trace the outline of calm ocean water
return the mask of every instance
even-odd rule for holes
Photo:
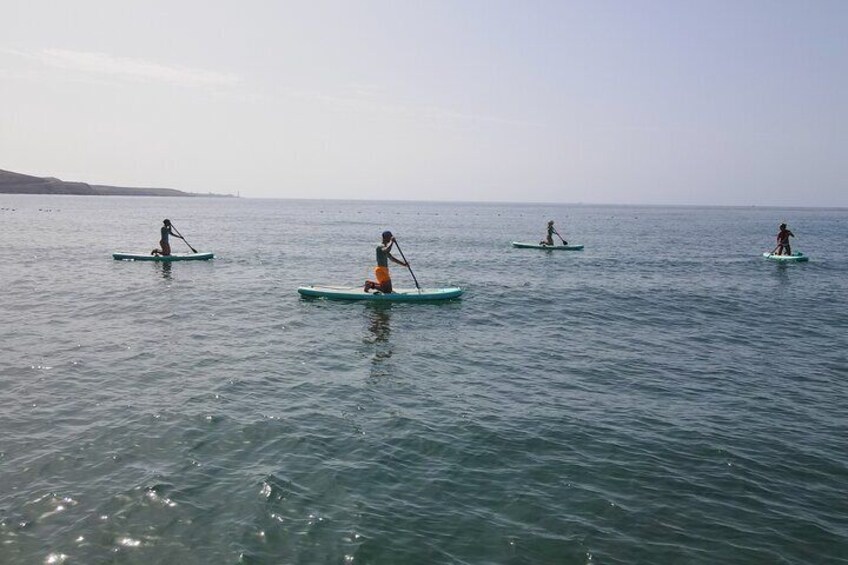
[[[0,544],[0,563],[559,563],[848,563],[848,210],[622,207],[20,196],[0,195]],[[393,229],[422,286],[464,286],[466,297],[451,303],[377,305],[300,299],[295,287],[310,283],[361,284],[370,269],[381,230]],[[215,261],[166,265],[112,261],[111,251],[150,251],[167,216],[195,248],[217,253]],[[812,256],[809,264],[777,265],[760,258],[784,219],[797,236],[793,247]],[[510,240],[540,240],[547,220],[554,219],[570,241],[587,245],[584,252],[558,253],[511,249]],[[395,285],[412,286],[409,274],[394,266]]]

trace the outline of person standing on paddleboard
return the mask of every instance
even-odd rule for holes
[[[540,241],[540,245],[554,246],[553,234],[556,234],[562,241],[564,246],[568,244],[560,235],[554,227],[554,221],[552,220],[547,223],[547,234],[545,240]]]
[[[787,229],[787,225],[784,223],[779,226],[781,227],[777,236],[777,246],[776,255],[791,255],[791,248],[789,238],[795,236],[791,231]]]
[[[376,259],[377,265],[374,270],[376,281],[367,280],[364,287],[364,291],[375,290],[385,293],[391,293],[393,290],[388,265],[388,259],[407,268],[409,264],[392,256],[390,252],[395,243],[395,239],[390,231],[384,231],[382,234],[382,243],[376,249]]]
[[[169,242],[169,236],[173,236],[182,239],[183,237],[172,231],[171,221],[168,219],[163,220],[163,226],[160,230],[160,249],[155,249],[151,251],[151,255],[158,255],[171,256],[171,250]]]

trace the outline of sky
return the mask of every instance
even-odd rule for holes
[[[390,0],[386,1],[93,1],[4,0],[0,28],[0,169],[99,184],[175,188],[198,192],[239,193],[245,197],[709,205],[848,206],[848,1],[743,0],[607,1]]]

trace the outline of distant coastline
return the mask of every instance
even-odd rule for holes
[[[236,198],[236,195],[205,193],[192,193],[170,188],[124,187],[104,185],[94,185],[82,182],[64,181],[60,179],[51,177],[38,177],[4,170],[0,170],[0,193],[13,194],[85,195],[90,196],[149,196],[172,197],[213,197]]]

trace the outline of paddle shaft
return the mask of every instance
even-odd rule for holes
[[[176,232],[176,236],[177,234],[191,250],[193,253],[197,253],[196,249],[191,246],[185,239],[177,229],[172,224],[171,227],[174,232]]]
[[[421,289],[416,277],[413,272],[409,263],[405,257],[403,252],[401,248],[396,239],[395,240],[395,244],[400,254],[411,274],[415,283],[417,289],[420,291]]]
[[[554,231],[561,241],[562,241],[563,245],[567,245],[567,243],[559,233],[557,230],[554,230]]]

